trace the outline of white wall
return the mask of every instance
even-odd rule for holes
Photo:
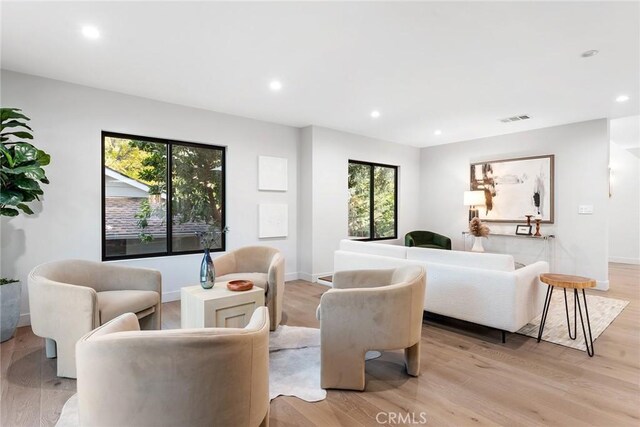
[[[35,136],[35,144],[51,154],[52,162],[46,172],[52,184],[46,186],[42,205],[36,206],[36,215],[2,219],[1,258],[0,266],[2,275],[19,279],[23,282],[23,303],[20,312],[27,313],[26,281],[28,272],[39,263],[60,259],[79,258],[99,261],[101,257],[101,130],[227,146],[227,175],[226,216],[230,231],[227,240],[227,250],[250,244],[265,244],[279,248],[285,255],[288,278],[295,278],[297,265],[297,147],[300,129],[160,102],[2,70],[1,78],[2,106],[22,108],[30,118]],[[163,275],[164,299],[177,298],[181,286],[197,283],[201,255],[179,256],[125,261],[121,263],[160,269]],[[260,202],[289,203],[289,236],[285,239],[258,240],[258,206]],[[288,192],[257,192],[257,159],[260,154],[287,158],[289,167]]]
[[[607,119],[597,120],[425,148],[421,152],[421,203],[420,214],[421,224],[424,228],[451,236],[455,250],[463,247],[461,232],[467,229],[468,209],[462,203],[463,192],[469,188],[469,164],[473,162],[538,155],[555,154],[555,224],[543,227],[543,233],[556,235],[554,268],[556,272],[583,275],[595,278],[600,289],[608,289],[608,178],[609,140]],[[577,215],[579,204],[594,205],[594,215]],[[515,225],[504,225],[504,230],[514,231]],[[501,230],[499,225],[489,224],[492,229]]]
[[[610,164],[612,171],[611,187],[612,193],[610,200],[609,253],[609,260],[613,262],[640,264],[640,159],[614,142],[610,144]]]
[[[313,218],[313,199],[312,194],[313,190],[312,179],[313,164],[312,157],[313,153],[312,148],[313,141],[312,136],[312,126],[301,129],[298,156],[298,253],[298,264],[299,278],[308,281],[314,281],[312,276],[313,268],[313,246],[312,242]]]
[[[339,241],[348,237],[348,160],[358,160],[382,163],[399,166],[398,223],[398,240],[394,241],[385,240],[384,243],[397,243],[402,240],[405,233],[417,228],[419,215],[420,161],[420,149],[412,147],[320,127],[311,126],[311,165],[310,193],[312,197],[311,218],[311,271],[301,270],[302,277],[310,277],[314,280],[323,275],[333,272],[333,252],[338,249]],[[302,247],[299,256],[309,256]],[[300,265],[309,266],[308,260],[303,260]]]

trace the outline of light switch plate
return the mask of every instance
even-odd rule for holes
[[[593,214],[593,205],[579,205],[578,212],[578,214],[583,215],[589,215]]]

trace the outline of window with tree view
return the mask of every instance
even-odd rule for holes
[[[397,238],[397,167],[388,165],[363,162],[350,160],[348,174],[349,203],[348,232],[350,238],[366,240],[387,239]]]
[[[103,132],[102,138],[104,179],[103,186],[103,260],[179,254],[198,252],[202,250],[196,232],[213,231],[214,243],[211,251],[224,250],[224,153],[222,147]]]

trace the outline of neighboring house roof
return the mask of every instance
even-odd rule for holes
[[[105,166],[104,169],[105,176],[112,179],[106,181],[107,191],[108,195],[111,188],[115,180],[121,185],[129,186],[143,193],[148,195],[150,187],[146,184],[140,181],[135,179],[115,170]],[[162,199],[166,199],[166,194],[162,192],[161,197]]]
[[[139,181],[105,166],[104,171],[105,169],[105,175],[122,182],[127,184],[135,188],[139,189],[148,193],[149,189],[149,186]]]
[[[138,198],[116,197],[105,198],[105,219],[106,237],[108,240],[117,239],[127,239],[138,238],[141,232],[160,238],[166,237],[166,225],[164,221],[165,211],[160,214],[161,218],[155,218],[153,217],[148,219],[148,226],[144,229],[139,228],[135,216],[139,209],[141,202],[146,199]],[[190,222],[186,223],[173,225],[173,235],[180,235],[191,234],[201,231],[206,231],[209,226],[204,223],[199,223]]]

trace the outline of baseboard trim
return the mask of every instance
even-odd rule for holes
[[[313,282],[315,283],[319,283],[318,279],[321,277],[329,276],[333,275],[333,272],[326,272],[324,273],[314,274],[313,277]],[[326,281],[325,283],[327,283]]]
[[[327,281],[320,279],[318,279],[317,282],[318,284],[323,285],[329,287],[333,287],[333,286],[332,282]]]
[[[303,280],[309,282],[313,282],[313,275],[309,273],[299,272],[298,275],[298,280]]]
[[[334,272],[318,273],[314,274],[303,272],[299,272],[297,273],[299,281],[300,280],[302,280],[314,283],[319,283],[318,279],[321,277],[327,276],[331,276]],[[324,284],[326,283],[321,283]]]
[[[292,273],[286,273],[285,276],[285,282],[289,281],[298,280],[299,278],[299,274],[298,272],[294,272]]]
[[[162,297],[162,303],[170,302],[180,300],[181,298],[181,292],[182,291],[179,290],[175,291],[163,292]]]
[[[30,314],[28,313],[23,313],[25,314],[21,314],[18,322],[17,327],[29,326],[31,325],[30,320]]]
[[[640,265],[640,258],[635,259],[637,258],[616,257],[609,257],[609,262],[616,263],[629,264],[636,265]]]

